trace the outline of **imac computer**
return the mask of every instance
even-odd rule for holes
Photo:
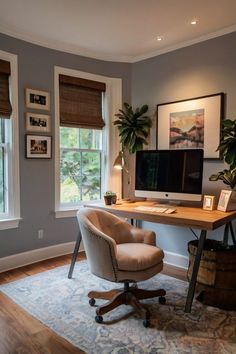
[[[202,184],[203,162],[203,149],[180,149],[178,150],[144,150],[136,152],[135,183],[135,196],[140,197],[159,199],[167,201],[201,201],[202,197]]]

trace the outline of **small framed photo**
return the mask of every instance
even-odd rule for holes
[[[31,108],[45,110],[49,110],[50,108],[50,96],[49,92],[36,90],[35,89],[27,88],[26,89],[26,106],[27,108]]]
[[[218,203],[217,210],[223,211],[227,211],[236,210],[236,192],[231,190],[221,190],[221,191]]]
[[[46,158],[51,158],[51,136],[31,135],[26,135],[26,158],[43,158],[48,159]]]
[[[203,205],[203,209],[206,210],[213,210],[215,206],[215,196],[205,195],[204,194]]]
[[[50,132],[50,117],[51,116],[42,114],[34,113],[26,113],[26,129],[27,131],[36,132],[41,132],[43,133]]]

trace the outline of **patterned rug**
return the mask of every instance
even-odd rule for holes
[[[159,305],[157,299],[145,300],[151,311],[151,328],[144,328],[139,316],[134,313],[131,307],[124,305],[114,310],[109,314],[104,315],[104,324],[97,324],[94,319],[96,309],[88,305],[87,292],[92,289],[101,290],[107,290],[113,287],[113,283],[107,282],[90,274],[86,261],[77,263],[71,280],[67,278],[68,266],[60,267],[1,286],[0,290],[29,313],[76,346],[90,354],[126,354],[130,353],[141,354],[147,353],[152,354],[183,354],[187,353],[198,354],[231,354],[236,353],[236,311],[224,311],[216,308],[204,306],[200,302],[194,301],[192,311],[189,315],[184,312],[184,307],[188,283],[160,274],[145,282],[139,283],[139,287],[152,289],[159,287],[165,288],[167,292],[166,305]]]

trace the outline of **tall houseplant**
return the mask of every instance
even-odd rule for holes
[[[228,185],[233,190],[236,185],[236,120],[231,120],[227,119],[222,122],[221,136],[220,143],[217,150],[219,150],[224,160],[229,166],[229,168],[219,172],[216,174],[212,174],[209,178],[210,181],[222,180],[224,184]]]
[[[138,108],[134,111],[131,105],[126,102],[123,104],[124,108],[119,110],[119,113],[115,114],[118,119],[115,120],[114,123],[118,128],[119,132],[120,140],[123,147],[126,147],[131,154],[143,149],[143,144],[147,145],[148,144],[147,140],[152,124],[151,118],[149,116],[145,115],[148,110],[148,106],[144,105],[140,108]]]

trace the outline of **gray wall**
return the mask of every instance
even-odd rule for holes
[[[136,63],[132,65],[132,103],[135,107],[145,103],[149,105],[151,114],[155,120],[155,111],[157,103],[163,103],[222,92],[226,93],[225,117],[232,119],[236,118],[236,49],[236,32],[210,40]],[[144,227],[150,228],[156,231],[158,235],[158,242],[165,250],[179,254],[186,255],[186,242],[194,237],[190,231],[182,228],[159,226],[152,224],[144,223]],[[204,194],[212,194],[218,196],[220,189],[226,188],[224,184],[220,182],[209,182],[208,179],[212,173],[220,171],[224,166],[223,162],[209,161],[205,161],[204,166],[204,173],[203,190]],[[155,148],[155,126],[152,130],[151,142],[150,146]],[[211,233],[211,236],[218,237],[222,237],[222,228],[217,232]]]
[[[106,76],[120,78],[122,78],[123,100],[130,101],[131,85],[131,65],[124,63],[118,63],[102,61],[65,53],[38,46],[0,34],[0,50],[9,52],[18,55],[19,93],[19,125],[20,131],[19,135],[20,147],[20,186],[21,208],[21,216],[23,219],[20,223],[19,228],[0,231],[0,257],[61,243],[74,241],[77,234],[77,223],[75,218],[69,218],[55,219],[54,212],[54,157],[50,160],[37,160],[25,159],[25,114],[26,110],[24,100],[24,88],[29,87],[51,92],[51,108],[50,113],[52,121],[52,137],[54,133],[54,65]],[[44,229],[44,238],[39,241],[37,233],[39,229]]]
[[[20,174],[21,196],[21,215],[23,219],[18,229],[0,231],[0,257],[6,256],[34,249],[75,240],[77,232],[77,226],[75,218],[54,219],[54,160],[29,160],[25,159],[24,137],[25,133],[25,116],[24,91],[25,87],[30,87],[48,91],[52,94],[51,110],[52,124],[54,119],[53,85],[54,65],[60,66],[123,79],[123,101],[132,101],[134,107],[145,103],[149,104],[151,115],[155,117],[156,104],[160,103],[216,93],[221,91],[226,93],[226,117],[235,119],[236,105],[236,86],[235,82],[236,74],[236,33],[227,35],[133,64],[117,63],[96,60],[52,50],[38,46],[0,34],[0,49],[13,53],[18,55],[19,79],[19,109],[20,131]],[[144,223],[144,226],[157,231],[159,243],[165,250],[183,255],[186,255],[186,242],[193,238],[191,232],[186,229]],[[221,170],[224,163],[206,161],[204,165],[204,193],[218,195],[223,186],[220,182],[214,183],[208,181],[209,174]],[[155,126],[152,130],[150,147],[155,147]],[[38,240],[37,233],[38,229],[44,229],[45,235],[44,239]],[[221,230],[212,236],[220,237]]]

